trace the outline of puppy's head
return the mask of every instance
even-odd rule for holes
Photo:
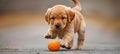
[[[51,28],[55,29],[56,30],[61,30],[65,28],[68,23],[71,23],[74,18],[75,14],[73,10],[72,9],[62,5],[57,5],[53,7],[48,9],[45,15],[45,20],[46,20],[49,25],[50,23]]]

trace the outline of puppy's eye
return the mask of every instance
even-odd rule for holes
[[[54,20],[56,18],[53,17],[50,19]]]
[[[61,19],[65,19],[65,17],[61,17]]]

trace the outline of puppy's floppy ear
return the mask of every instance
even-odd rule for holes
[[[72,22],[72,20],[73,20],[75,16],[75,12],[70,8],[67,8],[66,10],[67,14],[68,22]]]
[[[50,20],[51,8],[49,8],[45,14],[45,20],[46,20],[48,24],[50,24]]]

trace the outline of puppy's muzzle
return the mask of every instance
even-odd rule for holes
[[[56,29],[60,29],[60,24],[57,23],[55,26]]]

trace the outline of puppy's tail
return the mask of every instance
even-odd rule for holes
[[[80,3],[78,0],[71,0],[75,3],[75,7],[72,8],[79,11],[83,10],[82,9]]]

